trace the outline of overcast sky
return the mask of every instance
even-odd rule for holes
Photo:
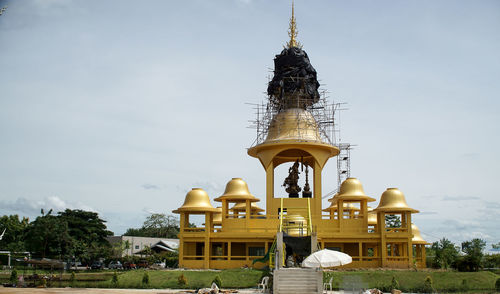
[[[13,1],[0,0],[0,7],[9,5],[0,18],[0,214],[15,214],[36,217],[42,208],[58,211],[67,207],[98,211],[115,234],[123,234],[128,227],[139,227],[149,212],[168,213],[182,205],[186,192],[193,187],[205,188],[212,199],[222,194],[226,183],[234,176],[247,180],[251,192],[262,200],[258,206],[265,207],[265,173],[258,160],[245,154],[255,139],[255,130],[247,128],[254,115],[252,107],[246,104],[263,102],[274,56],[280,52],[287,40],[291,1],[238,0],[202,1],[35,0]],[[387,187],[399,187],[410,206],[421,211],[413,217],[427,241],[446,237],[457,243],[477,237],[487,240],[488,244],[500,242],[498,187],[500,171],[500,81],[500,1],[310,1],[295,2],[300,41],[317,71],[322,87],[330,92],[330,101],[346,102],[349,109],[341,114],[341,140],[357,145],[352,154],[352,176],[360,179],[367,194],[377,199]],[[331,158],[323,173],[323,192],[336,188],[336,162]]]

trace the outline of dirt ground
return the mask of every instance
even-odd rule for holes
[[[0,293],[5,294],[22,294],[26,293],[33,294],[31,293],[40,294],[59,294],[63,293],[74,294],[119,294],[167,294],[182,293],[186,294],[191,293],[195,293],[195,290],[162,289],[106,289],[84,288],[5,288],[0,285]],[[243,289],[232,293],[245,294],[249,294],[260,293],[255,289]]]

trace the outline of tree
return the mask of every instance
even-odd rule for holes
[[[399,215],[395,215],[387,214],[389,215],[385,215],[385,219],[386,227],[391,228],[400,228],[401,226],[401,220]]]
[[[446,238],[442,238],[441,240],[433,243],[431,248],[435,254],[434,259],[434,264],[439,267],[447,269],[451,266],[453,262],[455,262],[459,254],[458,248],[450,241]]]
[[[478,271],[481,266],[482,259],[484,254],[483,255],[483,250],[486,246],[486,242],[484,240],[477,238],[468,241],[462,242],[462,250],[466,255],[464,258],[466,265],[467,270],[472,271]]]
[[[140,229],[133,228],[129,228],[125,233],[125,235],[130,236],[155,237],[162,238],[177,238],[179,231],[179,223],[177,218],[172,215],[159,214],[154,213],[147,217]]]
[[[4,233],[0,242],[0,250],[7,250],[13,252],[20,252],[25,251],[25,247],[24,240],[23,236],[29,224],[29,219],[24,217],[20,220],[18,215],[5,215],[0,218],[0,234]]]
[[[100,257],[110,255],[111,247],[105,237],[112,235],[113,233],[107,229],[104,220],[100,219],[97,213],[88,211],[67,209],[63,212],[59,212],[58,215],[60,222],[67,224],[69,236],[71,237],[68,251],[69,255],[65,257],[75,256],[78,259],[86,261],[91,261]]]
[[[46,214],[44,214],[42,209],[42,216],[37,217],[34,221],[30,223],[25,233],[25,243],[28,250],[40,254],[42,258],[49,257],[56,257],[60,258],[67,254],[70,237],[68,233],[68,228],[67,223],[61,222],[57,216],[51,214],[53,210],[51,210]]]

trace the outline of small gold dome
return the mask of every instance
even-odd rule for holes
[[[288,215],[284,221],[284,226],[286,230],[286,233],[291,236],[302,236],[307,235],[307,220],[301,215],[296,214],[298,215]]]
[[[236,212],[246,211],[246,204],[243,202],[241,202],[236,204],[229,210],[234,210],[232,211]],[[251,213],[255,213],[262,212],[265,210],[257,206],[256,202],[252,202],[251,205],[250,210],[251,208]]]
[[[250,193],[248,187],[247,183],[240,178],[232,178],[227,184],[225,189],[224,194],[213,200],[220,202],[224,199],[235,202],[243,202],[248,199],[252,202],[256,202],[261,201]]]
[[[406,201],[403,193],[397,188],[388,188],[382,195],[378,207],[374,211],[396,212],[400,212],[407,211],[414,213],[418,213],[419,211],[409,207]]]
[[[290,108],[276,115],[271,122],[268,129],[268,134],[265,143],[269,142],[284,141],[307,141],[322,142],[321,137],[318,131],[318,125],[315,119],[311,113],[303,109],[297,108]]]
[[[370,197],[366,195],[365,194],[363,187],[360,181],[356,178],[347,178],[341,185],[340,190],[337,197],[339,199],[343,199],[362,200],[366,199],[369,202],[375,201],[375,199]]]
[[[423,245],[429,244],[429,243],[425,241],[422,237],[420,233],[420,231],[417,226],[413,223],[412,224],[412,231],[413,235],[412,242],[414,244],[425,244]]]
[[[178,209],[173,211],[174,213],[187,212],[214,212],[217,210],[211,204],[208,194],[201,188],[194,188],[186,194],[184,204]]]
[[[349,211],[360,211],[360,208],[356,206],[352,203],[348,203],[344,202],[343,205],[343,210],[344,212]],[[337,211],[338,210],[338,206],[337,202],[332,202],[330,206],[329,207],[322,210],[323,211],[327,212],[333,210],[333,211]]]
[[[338,193],[335,193],[333,197],[327,200],[330,202],[335,203],[338,199]]]

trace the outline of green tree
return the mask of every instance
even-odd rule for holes
[[[25,232],[25,241],[26,247],[29,251],[38,253],[43,258],[47,257],[60,258],[68,253],[68,246],[70,242],[70,237],[68,233],[68,228],[67,223],[63,222],[56,216],[51,214],[53,210],[51,210],[46,214],[44,214],[42,209],[42,216],[37,217],[35,221],[31,222]]]
[[[24,217],[21,220],[18,215],[5,215],[0,218],[0,234],[4,233],[0,242],[0,249],[15,252],[20,252],[25,251],[25,246],[23,237],[26,230],[29,224],[29,219]]]
[[[458,248],[450,241],[446,238],[442,238],[441,240],[433,243],[431,248],[435,255],[434,258],[434,264],[441,268],[447,269],[456,261],[459,254]]]
[[[486,246],[486,242],[484,240],[477,238],[470,241],[462,242],[462,250],[466,255],[464,258],[467,267],[469,271],[478,271],[482,264],[481,264],[483,256],[483,250]]]
[[[78,259],[88,261],[111,254],[111,246],[105,237],[112,235],[113,233],[106,228],[105,221],[101,219],[97,213],[88,211],[66,209],[65,211],[57,213],[61,223],[66,223],[68,228],[68,233],[71,239],[69,245],[68,252],[70,256],[74,256]]]
[[[399,215],[395,215],[387,214],[389,215],[385,215],[385,219],[386,227],[389,228],[400,228],[401,226],[401,220]]]
[[[179,224],[178,220],[175,216],[171,215],[161,214],[154,213],[147,217],[140,229],[133,228],[129,228],[124,235],[131,236],[151,237],[166,238],[177,238],[179,231]]]

